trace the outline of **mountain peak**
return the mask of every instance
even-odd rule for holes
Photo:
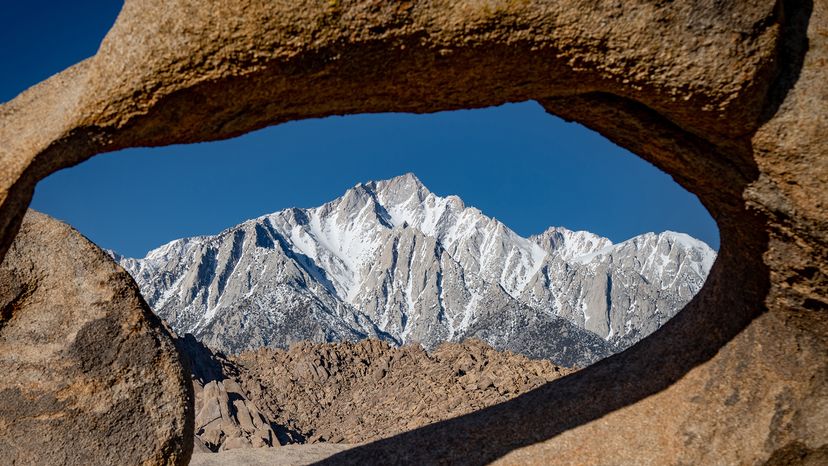
[[[603,248],[610,247],[613,243],[608,239],[587,231],[575,231],[562,227],[558,227],[552,226],[540,234],[529,238],[538,244],[546,251],[553,254],[558,254],[567,259],[568,259],[592,253]]]
[[[383,181],[388,183],[407,184],[413,184],[417,186],[423,187],[424,186],[420,179],[412,172],[407,172],[403,174]]]
[[[418,203],[422,201],[432,193],[424,185],[415,174],[409,172],[389,179],[364,182],[357,183],[354,187],[347,190],[341,199],[357,196],[358,197],[370,197],[380,202],[383,207],[392,207],[406,203],[416,195],[416,202]]]
[[[366,184],[375,190],[375,192],[392,203],[404,202],[417,193],[420,200],[424,199],[430,192],[416,175],[410,172],[404,174],[390,179],[370,182]]]
[[[552,228],[527,240],[499,221],[464,203],[456,196],[441,197],[431,193],[413,173],[407,173],[390,179],[357,184],[342,196],[315,208],[283,210],[242,224],[214,236],[178,240],[150,252],[145,259],[120,259],[120,263],[134,276],[151,307],[182,333],[192,333],[227,352],[264,345],[283,346],[302,338],[318,341],[359,339],[370,335],[398,343],[418,341],[430,348],[444,341],[459,341],[470,336],[481,336],[504,347],[544,349],[534,357],[566,358],[581,365],[612,351],[617,342],[629,344],[658,327],[700,289],[716,253],[686,248],[696,244],[689,236],[668,231],[656,239],[652,233],[614,247],[609,240],[585,231]],[[546,337],[527,335],[520,329],[539,326],[564,339],[550,343]]]

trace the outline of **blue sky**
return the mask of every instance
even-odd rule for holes
[[[143,256],[147,250],[179,237],[215,233],[244,220],[291,206],[312,207],[334,198],[358,182],[392,177],[412,171],[438,195],[455,194],[524,235],[537,233],[551,225],[590,230],[618,242],[646,231],[685,231],[718,249],[718,231],[712,219],[694,196],[683,190],[667,175],[588,129],[546,114],[536,103],[528,102],[487,109],[422,115],[390,114],[347,116],[287,123],[226,141],[151,149],[134,149],[99,156],[78,166],[54,174],[38,185],[32,207],[67,221],[100,245],[133,256]],[[5,2],[3,24],[0,28],[0,61],[9,72],[0,73],[0,101],[8,101],[25,88],[95,53],[98,44],[117,16],[119,2],[82,0],[73,2]]]

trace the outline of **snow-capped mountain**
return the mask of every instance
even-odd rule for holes
[[[143,260],[114,256],[134,276],[150,306],[180,333],[189,333],[225,353],[265,346],[283,347],[298,340],[329,341],[377,337],[399,344],[418,342],[430,349],[440,343],[477,336],[502,349],[508,349],[570,365],[584,365],[620,349],[649,334],[678,311],[700,289],[716,255],[706,244],[680,233],[645,234],[614,246],[606,237],[554,227],[535,237],[523,238],[497,220],[488,217],[455,196],[440,197],[432,193],[411,173],[393,179],[356,185],[339,198],[314,209],[288,209],[242,223],[219,234],[178,240],[151,251]]]

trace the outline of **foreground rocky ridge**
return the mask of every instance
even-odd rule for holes
[[[339,198],[313,209],[289,209],[251,220],[216,235],[177,240],[148,253],[144,260],[113,256],[134,276],[151,307],[180,333],[191,333],[214,348],[231,353],[267,346],[284,348],[296,341],[351,341],[372,336],[399,345],[415,341],[430,350],[443,342],[478,337],[495,346],[571,366],[584,366],[627,347],[654,331],[683,307],[701,288],[716,255],[705,243],[679,233],[644,234],[617,245],[592,233],[553,227],[537,237],[523,238],[498,221],[465,204],[458,196],[437,197],[411,173],[388,180],[359,184]]]
[[[212,353],[188,334],[180,342],[180,346],[193,361],[196,396],[196,426],[197,446],[203,451],[223,451],[242,448],[277,446],[281,444],[327,442],[353,444],[373,441],[435,422],[455,417],[508,400],[572,372],[543,360],[530,360],[523,356],[495,350],[481,341],[471,340],[464,343],[444,343],[430,354],[418,346],[393,347],[386,342],[371,340],[326,344],[298,343],[285,350],[265,348],[231,357]]]

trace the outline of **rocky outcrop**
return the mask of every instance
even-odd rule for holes
[[[0,405],[0,450],[5,464],[66,464],[107,465],[116,464],[187,465],[192,451],[193,420],[192,391],[187,370],[181,363],[169,331],[145,304],[130,276],[103,252],[70,227],[35,211],[29,211],[0,268]]]
[[[185,347],[190,357],[213,364],[211,382],[196,390],[196,435],[214,451],[243,447],[278,446],[274,432],[268,430],[271,441],[265,441],[266,422],[276,427],[281,443],[312,443],[327,442],[353,444],[373,441],[419,427],[466,414],[513,398],[572,372],[543,360],[530,360],[523,356],[495,350],[479,340],[470,340],[462,344],[445,343],[429,354],[419,346],[393,347],[387,343],[376,340],[327,344],[299,343],[286,350],[264,348],[229,358],[211,354],[188,334]],[[226,414],[227,396],[216,394],[225,390],[231,395],[230,413],[236,407],[236,416]],[[208,379],[197,375],[198,386]],[[208,372],[196,366],[195,374]]]
[[[373,0],[270,2],[127,0],[117,22],[93,57],[37,85],[0,108],[0,253],[11,247],[38,179],[100,153],[135,146],[150,146],[222,139],[288,120],[354,113],[400,111],[423,113],[536,99],[551,113],[580,122],[662,168],[701,200],[720,227],[721,250],[704,288],[674,319],[628,350],[508,402],[343,452],[330,459],[334,464],[469,462],[539,463],[553,456],[561,464],[645,463],[660,464],[758,464],[817,457],[828,443],[828,228],[828,86],[828,4],[823,1],[666,2],[642,0],[626,2],[539,1],[377,2]],[[73,284],[72,291],[82,295],[87,284]]]
[[[272,421],[260,413],[255,404],[246,397],[236,379],[238,372],[234,365],[219,354],[215,354],[196,340],[190,334],[177,340],[178,346],[187,359],[192,369],[192,377],[195,396],[195,434],[196,450],[214,452],[245,448],[254,448],[280,446],[272,425]]]
[[[533,360],[508,352],[500,352],[478,340],[443,344],[429,354],[419,346],[394,347],[379,340],[328,344],[298,343],[285,350],[266,348],[229,357],[213,351],[188,334],[175,341],[191,367],[195,396],[195,451],[204,453],[295,444],[334,443],[357,444],[371,441],[475,411],[515,397],[575,371],[543,360]]]

